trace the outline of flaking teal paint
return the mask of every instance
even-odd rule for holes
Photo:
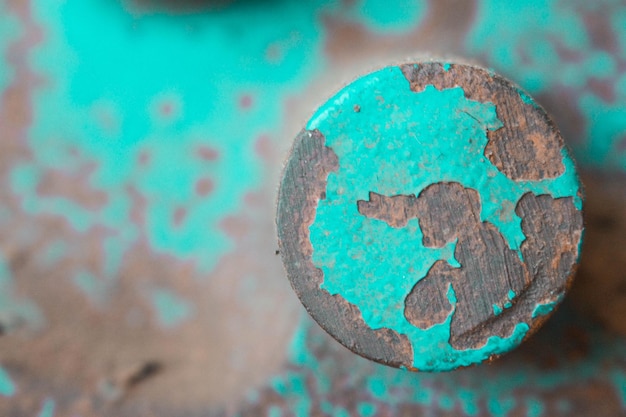
[[[460,87],[440,91],[429,85],[420,94],[410,91],[408,82],[398,67],[388,67],[360,78],[340,91],[323,105],[308,122],[307,129],[320,131],[325,137],[326,143],[338,156],[339,170],[329,173],[325,199],[319,202],[315,219],[310,228],[314,264],[325,272],[322,288],[332,294],[339,294],[359,308],[365,321],[372,329],[389,328],[408,336],[414,350],[413,366],[421,370],[446,370],[481,362],[493,354],[508,351],[522,339],[529,326],[520,323],[510,338],[491,337],[483,349],[458,351],[448,344],[451,317],[425,331],[412,326],[403,315],[404,300],[412,288],[438,259],[447,261],[453,266],[459,266],[453,255],[455,241],[442,249],[425,248],[422,243],[423,236],[417,219],[411,219],[405,228],[392,228],[382,221],[364,217],[358,213],[356,201],[367,200],[370,191],[389,196],[404,194],[417,195],[432,183],[454,181],[479,192],[482,206],[481,219],[495,225],[511,247],[523,258],[519,248],[525,237],[521,229],[521,219],[511,210],[503,215],[504,207],[514,207],[525,193],[549,194],[556,198],[572,197],[577,208],[581,208],[579,184],[572,161],[564,148],[562,153],[565,172],[558,178],[539,181],[514,181],[509,179],[484,157],[487,130],[498,130],[502,125],[492,104],[468,100]],[[358,113],[351,110],[357,105],[361,108]],[[448,297],[455,298],[452,288]]]
[[[272,386],[281,388],[276,392],[287,406],[286,411],[293,404],[310,403],[312,394],[319,401],[333,401],[347,384],[351,387],[365,387],[358,394],[360,399],[364,395],[381,410],[393,415],[399,415],[404,408],[417,406],[416,413],[422,412],[436,414],[441,410],[445,412],[449,405],[447,400],[441,401],[441,397],[446,395],[455,399],[455,405],[465,416],[490,415],[494,417],[504,417],[511,414],[511,404],[516,415],[545,416],[545,405],[540,398],[551,395],[556,387],[566,387],[573,382],[585,383],[612,382],[618,395],[623,396],[626,408],[626,378],[622,372],[607,373],[605,369],[607,358],[622,358],[626,345],[621,338],[604,333],[593,323],[576,319],[576,324],[588,331],[591,343],[589,354],[573,366],[563,357],[557,358],[554,368],[546,369],[539,360],[527,362],[524,366],[503,365],[496,368],[479,366],[453,373],[410,373],[380,365],[348,353],[320,330],[306,313],[302,312],[301,321],[293,337],[289,352],[290,366],[272,379]],[[573,322],[563,314],[552,319],[553,330],[571,326]],[[565,414],[573,410],[573,404],[565,400],[557,400],[555,405],[557,412]],[[293,380],[312,382],[305,392],[294,388]],[[528,386],[532,386],[537,397],[526,397]],[[334,385],[316,384],[317,380],[332,380]]]
[[[503,2],[496,0],[482,0],[479,4],[476,20],[466,40],[466,53],[484,56],[490,65],[513,78],[534,95],[546,94],[563,89],[573,90],[579,101],[572,103],[585,125],[584,130],[572,131],[569,143],[578,162],[583,166],[603,170],[626,170],[626,151],[618,148],[626,127],[626,91],[619,88],[619,77],[615,76],[617,62],[626,59],[626,14],[621,0],[607,0],[600,3],[565,2],[554,0],[529,0],[510,2]],[[594,45],[584,14],[593,9],[594,5],[602,7],[602,13],[609,15],[607,29],[615,40],[617,48],[608,52]],[[615,94],[614,100],[606,100],[591,89],[589,84],[594,80],[604,82]],[[571,53],[562,55],[558,53],[557,48]],[[565,118],[556,122],[565,124],[570,122]]]
[[[469,37],[466,55],[486,57],[492,66],[502,69],[534,93],[542,94],[561,81],[567,86],[584,87],[588,77],[585,73],[590,67],[557,61],[541,59],[528,65],[524,63],[515,47],[527,41],[530,48],[548,37],[565,38],[565,44],[577,51],[589,52],[588,36],[581,20],[573,16],[576,12],[569,6],[582,7],[605,6],[609,4],[621,4],[620,0],[597,2],[567,2],[526,0],[513,2],[485,1],[479,2],[480,9],[471,34],[480,34],[479,38]],[[545,372],[541,370],[525,369],[523,377],[510,371],[494,377],[479,370],[476,375],[481,389],[464,388],[468,380],[452,374],[434,379],[427,375],[407,375],[393,372],[355,357],[350,367],[351,374],[365,375],[365,384],[375,398],[392,406],[402,401],[411,402],[412,396],[417,396],[416,391],[423,392],[433,388],[429,385],[433,380],[449,388],[450,394],[458,396],[463,411],[468,415],[477,415],[480,401],[484,398],[498,395],[526,384],[544,387],[546,391],[573,380],[582,381],[603,374],[602,361],[609,357],[623,356],[624,345],[610,340],[605,343],[606,349],[601,349],[601,343],[595,345],[595,351],[578,366],[573,369]],[[74,63],[79,58],[87,61],[94,60],[92,56],[82,57],[81,49],[69,45],[63,34],[63,25],[57,24],[61,15],[54,10],[64,2],[53,1],[49,2],[33,2],[45,34],[50,37],[41,48],[52,48],[50,55],[56,54],[59,60],[34,59],[39,60],[39,66],[54,66],[53,71],[41,71],[53,84],[66,82],[75,69],[64,70],[59,62]],[[595,135],[590,127],[581,133],[582,143],[573,143],[575,153],[583,165],[591,165],[596,168],[607,169],[614,167],[617,161],[622,161],[622,169],[626,169],[623,153],[613,152],[618,137],[614,134],[605,137],[606,129]],[[74,216],[79,216],[78,224],[91,225],[105,218],[107,225],[115,226],[113,220],[117,215],[128,228],[128,204],[121,188],[115,186],[116,175],[112,152],[105,152],[106,158],[100,170],[109,172],[113,185],[102,186],[110,195],[109,205],[116,208],[117,214],[112,210],[105,210],[107,215],[89,218],[82,209],[73,209],[69,221],[73,221]],[[593,100],[587,100],[583,119],[594,119],[599,126],[615,126],[608,133],[623,131],[623,105],[626,94],[626,76],[622,76],[616,103],[609,105],[601,101],[596,109]],[[329,369],[335,369],[337,364],[331,361],[321,362],[297,349],[310,350],[316,343],[308,344],[299,330],[300,343],[293,352],[298,359],[295,365],[302,367],[297,370],[292,370],[288,377],[281,376],[275,378],[303,378],[303,370],[311,370],[320,378],[328,378]],[[307,18],[296,19],[299,27],[305,27],[306,48],[317,51],[325,35],[321,25],[310,28],[323,2],[299,2]],[[126,35],[120,34],[125,29],[118,26],[110,28],[90,14],[86,7],[95,6],[95,10],[102,7],[104,2],[85,1],[85,10],[74,14],[73,25],[97,26],[100,31],[116,34],[125,45],[132,38],[142,38],[141,34],[134,34],[130,24]],[[55,206],[52,199],[33,196],[35,187],[18,187],[17,194],[25,198],[24,203],[28,212],[38,212],[63,214],[62,207]],[[99,131],[103,138],[116,140],[136,120],[128,116],[137,106],[127,103],[120,107],[113,101],[107,105],[115,119],[121,119],[120,133]],[[107,243],[117,255],[107,255],[109,273],[114,274],[119,264],[120,254],[124,252],[135,238],[134,232],[108,239]],[[63,162],[63,156],[55,153],[55,142],[42,136],[41,131],[39,135],[30,139],[32,143],[43,148],[35,150],[34,154],[48,167],[56,156],[56,163]],[[609,13],[613,31],[618,42],[618,53],[626,57],[626,15],[623,8],[614,13]],[[217,22],[214,34],[205,36],[198,42],[205,41],[206,55],[215,51],[206,46],[226,40],[225,32],[230,24],[223,25]],[[152,24],[146,19],[133,16],[132,21],[138,32],[148,23],[148,31],[142,36],[158,38],[164,23]],[[0,2],[0,29],[8,28],[9,36],[0,35],[0,43],[18,35],[19,31],[5,23],[10,16],[5,12],[6,3]],[[263,6],[280,18],[267,19],[274,25],[285,29],[282,33],[288,33],[285,16],[291,16],[291,13],[274,13],[281,7],[273,8],[274,2]],[[235,136],[227,134],[224,138],[212,139],[211,145],[226,147],[233,142],[244,148],[250,144],[249,137],[239,143]],[[293,389],[289,386],[284,391],[284,399],[290,403],[301,403],[301,397],[310,395]],[[160,141],[172,140],[169,134],[182,128],[180,123],[166,135],[146,141],[143,149],[151,149],[159,146]],[[227,105],[234,99],[225,94],[234,89],[230,86],[213,98],[216,107]],[[204,52],[197,48],[192,48],[193,40],[183,40],[179,37],[173,45],[189,52]],[[121,19],[128,24],[130,20],[120,12],[102,14],[106,22]],[[314,62],[319,62],[315,52],[307,60],[306,65],[313,68],[312,72],[319,73],[324,65],[310,65]],[[565,414],[573,409],[572,403],[562,400],[557,403],[557,410]],[[265,30],[255,19],[247,28],[254,35]],[[101,59],[113,58],[114,54],[110,52],[116,42],[109,42]],[[92,116],[93,112],[86,110],[72,117],[72,123],[78,123],[84,115]],[[278,71],[285,80],[290,78],[286,66],[277,63]],[[4,66],[8,64],[0,57],[0,72],[10,73],[11,69]],[[130,79],[134,68],[119,66],[119,72],[125,72]],[[272,86],[280,90],[279,99],[283,99],[288,95],[279,84]],[[307,82],[307,77],[303,76],[292,83],[297,87]],[[53,107],[55,98],[50,94],[44,98],[48,103],[48,107]],[[94,157],[98,155],[98,151],[88,147],[87,156]],[[160,62],[175,74],[174,63]],[[134,85],[125,81],[118,92],[126,90]],[[610,143],[595,148],[588,146],[597,141]],[[251,65],[247,73],[252,79],[257,68]],[[225,237],[219,233],[209,233],[223,243]],[[119,156],[124,160],[132,158],[122,149]],[[624,378],[616,380],[616,387],[625,387]],[[313,42],[308,39],[309,29],[316,31]],[[285,36],[278,44],[289,45],[290,38]],[[117,178],[122,182],[129,178],[122,171]],[[153,77],[142,68],[135,68],[144,76]],[[242,14],[245,20],[255,12],[249,8],[247,13]],[[238,201],[248,187],[244,189],[232,199]],[[263,123],[258,130],[273,130]],[[44,126],[57,127],[53,122],[45,121]],[[166,186],[163,193],[155,193],[157,197],[165,198]],[[106,79],[108,75],[99,72],[99,79]],[[520,25],[520,7],[525,9]],[[265,72],[267,67],[259,66],[259,74]],[[154,46],[151,53],[158,54],[162,53]],[[76,7],[76,3],[67,2],[67,7]],[[310,329],[310,322],[303,319],[306,327]],[[215,171],[224,172],[226,164]],[[606,159],[609,163],[605,168],[601,162]],[[11,294],[4,291],[6,287],[2,287],[0,294]],[[100,108],[102,102],[97,101],[95,108]],[[36,167],[28,165],[35,172],[39,172]],[[74,52],[58,54],[68,49]],[[175,242],[165,246],[177,247]],[[216,21],[221,18],[219,14],[212,20]],[[178,255],[183,251],[170,250]],[[85,140],[86,134],[76,140]],[[143,117],[142,111],[136,111],[139,116]],[[99,62],[93,62],[90,66],[97,66]],[[140,43],[157,43],[144,40]],[[73,110],[68,105],[63,110]],[[13,300],[20,300],[14,293]],[[40,55],[42,51],[36,50],[36,55]],[[532,88],[541,85],[541,90]],[[588,148],[594,151],[587,155]],[[5,81],[13,79],[11,74]],[[162,238],[167,239],[169,231]],[[561,68],[559,73],[553,68]],[[599,340],[592,336],[591,341]],[[206,209],[200,208],[204,215]],[[608,151],[612,154],[605,158]],[[87,71],[83,71],[83,80]]]
[[[245,193],[259,189],[267,169],[254,150],[255,141],[262,135],[275,139],[283,124],[284,104],[289,97],[297,95],[324,66],[323,47],[324,36],[320,21],[310,17],[327,8],[334,7],[335,1],[317,1],[307,5],[281,0],[267,4],[240,1],[231,7],[173,18],[164,13],[133,14],[124,9],[121,2],[55,0],[32,3],[35,19],[46,34],[45,40],[33,51],[31,62],[36,74],[50,81],[35,91],[33,124],[29,130],[29,142],[34,158],[20,163],[15,172],[13,186],[28,213],[65,217],[80,233],[101,225],[113,231],[103,242],[107,276],[116,276],[124,255],[142,237],[146,237],[156,251],[195,261],[201,271],[210,271],[222,256],[233,248],[233,243],[220,226],[221,220],[241,207]],[[88,182],[93,189],[106,192],[108,204],[95,211],[88,210],[78,202],[37,193],[37,185],[47,169],[58,168],[71,172],[79,168],[66,156],[70,147],[78,148],[85,160],[94,161],[99,166]],[[147,201],[145,224],[135,224],[130,220],[131,202],[127,187],[134,187]],[[213,178],[216,186],[210,196],[201,199],[193,193],[195,183],[202,175]],[[218,151],[219,159],[209,162],[201,160],[194,153],[198,146],[210,146]],[[187,216],[178,228],[172,225],[173,212],[180,206],[188,207]],[[240,108],[239,97],[249,94],[253,104],[247,109]],[[143,151],[149,154],[150,162],[141,168],[136,162]],[[169,114],[159,114],[160,105],[171,106]],[[272,46],[277,55],[270,58],[268,51]]]
[[[552,301],[547,302],[542,304],[538,304],[533,310],[532,317],[535,318],[542,315],[546,315],[553,311],[556,306],[561,302],[563,298],[563,294],[561,294]]]

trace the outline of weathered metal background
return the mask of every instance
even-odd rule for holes
[[[626,275],[626,3],[622,0],[585,1],[545,0],[506,1],[254,0],[198,2],[75,0],[0,0],[0,414],[4,416],[43,416],[381,415],[484,416],[626,415]],[[303,311],[288,284],[275,251],[274,204],[278,176],[290,142],[319,103],[360,72],[427,53],[463,57],[484,63],[522,85],[553,115],[577,158],[587,189],[587,236],[578,279],[569,301],[534,339],[494,364],[446,374],[413,374],[388,368],[358,358],[329,338]]]

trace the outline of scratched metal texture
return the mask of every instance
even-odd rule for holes
[[[626,416],[626,290],[626,3],[622,0],[424,1],[392,0],[248,0],[230,1],[0,0],[0,387],[0,416],[70,416],[391,415],[456,416]],[[278,257],[273,219],[278,178],[289,144],[318,105],[357,74],[424,54],[462,57],[490,66],[523,86],[552,114],[576,156],[587,188],[587,234],[579,276],[571,297],[538,335],[496,363],[447,374],[414,374],[377,365],[351,354],[321,331],[303,311],[289,287]]]

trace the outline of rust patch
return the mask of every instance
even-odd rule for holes
[[[426,85],[432,85],[441,90],[461,86],[467,98],[481,102],[490,102],[495,104],[498,118],[502,121],[503,127],[494,131],[487,131],[488,142],[484,154],[498,170],[515,181],[530,180],[540,180],[559,177],[564,171],[561,155],[563,140],[557,129],[543,109],[524,101],[520,95],[521,90],[500,76],[494,75],[483,69],[475,67],[469,72],[466,65],[452,64],[446,71],[440,63],[424,63],[417,66],[404,64],[401,68],[413,91],[418,92],[423,91]]]
[[[324,145],[325,139],[319,131],[302,131],[296,139],[283,175],[278,202],[277,218],[280,252],[290,281],[296,293],[311,315],[332,336],[357,353],[375,361],[394,366],[411,366],[413,361],[411,347],[407,338],[390,329],[373,330],[365,324],[359,309],[338,295],[331,295],[319,287],[323,281],[323,272],[314,266],[311,259],[313,249],[309,237],[309,227],[314,220],[318,201],[325,198],[327,176],[330,172],[338,169],[338,159],[334,152]]]

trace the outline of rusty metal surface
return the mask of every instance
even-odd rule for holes
[[[78,416],[339,415],[623,415],[626,402],[626,371],[621,294],[623,283],[626,146],[626,4],[622,1],[583,2],[411,1],[244,1],[190,4],[178,11],[164,2],[50,1],[0,0],[0,230],[0,415]],[[352,355],[317,328],[301,310],[280,266],[273,223],[277,178],[290,142],[318,104],[358,73],[427,53],[457,55],[489,65],[529,90],[553,116],[576,157],[588,188],[587,242],[580,265],[579,290],[525,346],[491,365],[443,375],[412,374],[386,369]]]

